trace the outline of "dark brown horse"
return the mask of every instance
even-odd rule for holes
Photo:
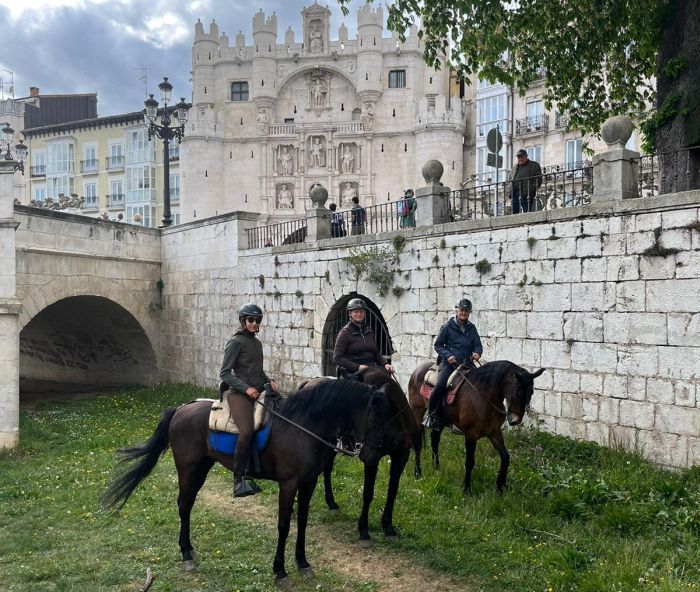
[[[381,518],[381,522],[385,537],[391,540],[397,536],[393,523],[393,511],[401,476],[410,456],[411,448],[419,457],[422,445],[421,431],[418,423],[415,419],[402,388],[385,370],[379,367],[370,367],[358,373],[358,379],[377,388],[383,386],[389,405],[389,415],[384,431],[382,445],[376,450],[374,455],[363,456],[364,471],[363,506],[358,522],[359,541],[362,546],[368,546],[371,542],[368,523],[369,508],[373,499],[378,466],[381,458],[388,455],[391,460],[386,502]],[[331,511],[340,509],[334,499],[331,476],[335,457],[334,452],[324,470],[324,487],[326,504]],[[305,389],[321,382],[332,380],[328,378],[316,378],[305,384]]]
[[[360,383],[345,381],[333,381],[299,393],[282,401],[277,412],[296,425],[275,417],[268,444],[260,454],[261,471],[256,477],[278,481],[279,488],[278,542],[273,567],[277,584],[282,587],[290,586],[284,563],[284,553],[295,495],[298,501],[297,516],[298,529],[295,552],[296,565],[305,577],[313,576],[305,551],[305,537],[310,501],[318,479],[332,452],[328,442],[335,443],[338,432],[350,434],[361,447],[359,459],[375,458],[382,443],[385,424],[390,417],[385,393]],[[183,570],[194,570],[193,550],[190,540],[190,514],[197,495],[215,461],[233,471],[233,455],[221,454],[211,450],[208,444],[210,402],[196,401],[177,408],[164,410],[153,435],[147,442],[119,451],[125,462],[134,461],[123,474],[111,483],[102,499],[108,507],[122,507],[135,489],[148,475],[167,448],[171,447],[178,474],[179,488],[178,504],[180,519],[179,544],[183,560]],[[297,426],[312,432],[318,437],[313,437]]]
[[[497,491],[502,492],[505,486],[510,457],[505,446],[501,427],[505,419],[512,426],[520,424],[523,420],[530,403],[534,388],[534,379],[544,372],[543,367],[532,373],[508,361],[494,361],[472,370],[459,387],[453,404],[441,407],[438,411],[438,416],[443,425],[456,427],[464,434],[466,454],[464,483],[463,487],[466,494],[471,493],[471,477],[475,462],[476,442],[483,437],[487,437],[499,454],[501,462],[496,482]],[[408,389],[409,401],[417,421],[421,422],[426,410],[426,401],[419,391],[431,363],[429,362],[418,367],[411,376]],[[439,468],[439,445],[441,430],[432,430],[431,439],[433,466]],[[420,457],[416,455],[416,473],[421,474]]]

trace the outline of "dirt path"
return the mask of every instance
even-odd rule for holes
[[[375,547],[364,549],[355,544],[344,544],[331,534],[332,525],[319,525],[315,524],[308,527],[307,536],[312,564],[319,565],[323,564],[331,569],[337,574],[354,580],[361,579],[373,581],[377,584],[379,592],[414,592],[427,589],[432,592],[470,592],[463,583],[458,583],[441,574],[428,569],[411,564],[407,559]],[[239,518],[244,517],[249,522],[267,530],[276,536],[276,507],[261,504],[253,498],[232,501],[228,495],[206,488],[200,492],[199,498],[203,503],[220,512]],[[294,527],[289,539],[288,546],[294,542],[295,532]]]

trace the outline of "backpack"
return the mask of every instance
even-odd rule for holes
[[[407,201],[406,199],[403,199],[397,202],[397,215],[400,216],[406,216],[409,214],[409,210],[408,206]]]

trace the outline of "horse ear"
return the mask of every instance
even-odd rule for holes
[[[533,380],[542,374],[545,370],[545,368],[541,368],[539,369],[533,373],[530,374],[530,375]]]

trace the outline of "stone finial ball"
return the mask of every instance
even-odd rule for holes
[[[314,207],[324,207],[325,204],[328,198],[328,191],[322,185],[318,184],[311,188],[309,195],[310,198]]]
[[[624,146],[631,136],[634,130],[634,125],[632,121],[629,117],[622,115],[617,115],[606,120],[601,129],[601,135],[604,141],[610,146]]]
[[[424,179],[428,185],[439,184],[441,178],[444,172],[444,168],[441,162],[435,159],[431,159],[424,164],[421,172]]]

